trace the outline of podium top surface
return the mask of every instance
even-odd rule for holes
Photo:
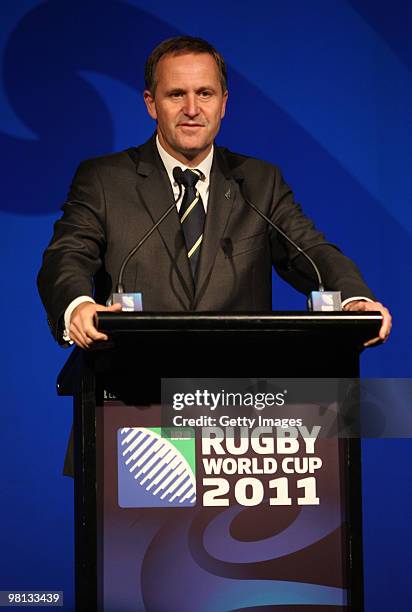
[[[174,331],[211,331],[215,330],[237,331],[246,330],[251,331],[268,330],[313,331],[320,330],[325,331],[326,326],[328,331],[337,330],[346,330],[356,328],[358,332],[362,329],[366,335],[377,333],[383,320],[380,312],[319,312],[277,311],[270,313],[221,313],[199,312],[182,313],[164,312],[122,312],[118,313],[100,312],[96,314],[98,330],[117,335],[127,333],[133,335],[137,332]]]
[[[269,313],[219,313],[101,312],[97,314],[97,328],[109,336],[109,342],[98,343],[88,351],[77,349],[71,354],[57,380],[58,394],[63,395],[72,394],[75,379],[79,379],[83,363],[87,363],[97,372],[134,371],[138,362],[140,374],[157,371],[164,377],[192,376],[201,372],[205,375],[217,370],[220,363],[227,376],[237,375],[242,376],[246,369],[266,372],[276,364],[276,371],[279,376],[322,377],[357,376],[359,356],[365,341],[377,336],[383,317],[379,312],[276,312]],[[186,361],[181,355],[196,354],[198,359]],[[202,350],[197,352],[200,339]],[[179,367],[185,362],[185,369]]]

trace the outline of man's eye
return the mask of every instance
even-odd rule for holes
[[[175,98],[181,98],[183,94],[182,92],[172,92],[170,95],[170,97]]]
[[[203,98],[207,98],[211,97],[212,94],[213,93],[207,90],[200,92],[200,97]]]

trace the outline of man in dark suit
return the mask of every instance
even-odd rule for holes
[[[306,293],[317,288],[315,273],[303,257],[246,203],[247,198],[313,258],[319,269],[326,288],[342,292],[343,308],[350,310],[380,310],[384,316],[379,338],[370,339],[370,344],[386,340],[392,321],[387,309],[375,300],[354,263],[347,258],[318,231],[293,200],[293,195],[277,168],[267,163],[215,147],[214,140],[225,112],[228,95],[224,60],[207,41],[188,37],[179,37],[164,42],[153,51],[146,65],[144,98],[149,114],[157,123],[157,133],[144,145],[116,154],[88,161],[79,166],[60,220],[56,224],[53,238],[45,254],[38,280],[39,288],[55,336],[62,343],[71,341],[83,348],[108,338],[94,327],[93,319],[97,310],[120,310],[120,305],[104,306],[114,290],[123,259],[175,200],[176,206],[130,262],[125,272],[125,289],[142,292],[144,310],[151,311],[266,311],[271,309],[271,265],[298,290]]]

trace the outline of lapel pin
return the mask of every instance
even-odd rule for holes
[[[230,199],[231,194],[230,187],[228,187],[230,188],[226,191],[225,196],[226,199]]]

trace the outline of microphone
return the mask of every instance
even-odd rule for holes
[[[184,173],[181,167],[177,166],[175,167],[174,167],[172,172],[173,176],[174,179],[179,186],[179,195],[176,201],[178,201],[181,195],[182,185],[184,184],[185,180]]]
[[[111,302],[114,303],[120,302],[127,307],[122,310],[135,310],[135,308],[127,308],[128,305],[136,304],[135,303],[136,298],[133,298],[133,296],[139,295],[139,310],[141,310],[141,294],[129,294],[125,293],[123,282],[123,278],[126,267],[131,259],[140,249],[146,241],[176,207],[176,204],[180,199],[182,192],[182,180],[183,170],[179,167],[175,167],[173,170],[173,176],[179,187],[179,192],[176,199],[158,220],[146,233],[138,243],[125,257],[121,265],[118,277],[118,281],[116,287],[116,293],[113,294]],[[130,299],[126,299],[128,295]]]
[[[242,189],[241,184],[244,178],[235,178],[236,183],[243,198],[250,208],[269,224],[279,234],[290,244],[294,247],[297,252],[305,257],[310,264],[316,275],[318,284],[318,291],[312,291],[308,299],[308,306],[310,311],[328,311],[341,310],[341,292],[329,291],[325,291],[320,272],[314,260],[277,225],[251,202],[245,195]]]

